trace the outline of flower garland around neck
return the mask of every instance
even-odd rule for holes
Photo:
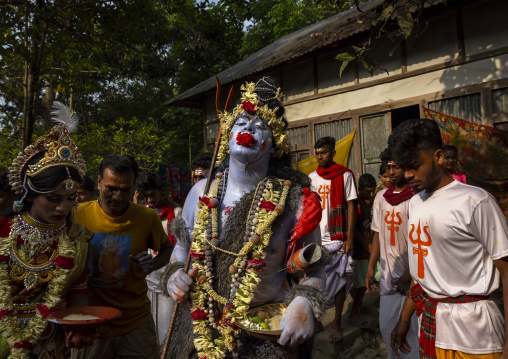
[[[243,248],[237,253],[227,251],[219,247],[218,226],[218,215],[220,200],[226,177],[218,173],[212,191],[199,199],[197,217],[193,233],[194,240],[191,247],[192,267],[199,269],[191,290],[190,297],[192,302],[191,315],[193,320],[194,332],[198,337],[193,341],[200,359],[223,359],[228,351],[232,351],[236,347],[235,338],[241,330],[236,323],[244,319],[248,312],[250,303],[254,297],[254,293],[259,282],[258,273],[265,264],[264,260],[266,256],[264,249],[270,243],[270,239],[273,233],[271,228],[275,218],[284,212],[284,206],[292,181],[272,178],[267,178],[259,183],[255,191],[246,225]],[[229,298],[225,298],[219,295],[212,287],[214,276],[212,258],[212,251],[219,251],[236,257],[234,263],[228,268],[232,278],[231,289]],[[223,306],[222,316],[216,321],[214,310],[214,302],[219,303]],[[221,336],[214,340],[212,336],[212,328],[217,328]],[[283,187],[281,192],[274,189],[274,180]]]
[[[0,329],[11,350],[11,358],[16,359],[24,359],[30,357],[31,350],[47,326],[46,316],[57,309],[62,303],[63,291],[74,265],[74,260],[76,253],[76,243],[70,239],[65,231],[59,234],[58,241],[57,255],[51,257],[49,262],[39,265],[33,265],[23,261],[17,251],[18,241],[18,235],[17,231],[12,231],[11,236],[0,240]],[[50,272],[51,278],[40,303],[14,304],[13,296],[11,275],[15,274],[9,271],[9,267],[16,267],[24,269],[27,275],[33,275],[37,276],[42,267]],[[18,318],[15,313],[17,309],[28,311],[33,310],[33,318]],[[12,221],[18,221],[20,217],[15,217]]]

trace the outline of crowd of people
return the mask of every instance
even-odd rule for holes
[[[156,172],[140,173],[135,158],[124,154],[108,154],[100,164],[97,183],[85,175],[86,165],[71,135],[77,121],[64,105],[55,102],[51,115],[57,125],[17,155],[8,171],[0,174],[0,358],[188,358],[211,359],[234,358],[311,358],[312,338],[329,308],[336,309],[328,338],[333,343],[343,341],[342,316],[345,298],[353,296],[348,322],[365,329],[376,326],[361,315],[360,308],[366,292],[379,293],[379,328],[390,358],[488,359],[508,358],[505,316],[490,296],[503,283],[504,313],[508,313],[508,225],[492,195],[466,183],[466,175],[456,172],[458,150],[443,143],[437,123],[427,119],[409,119],[394,129],[380,158],[379,181],[365,173],[356,180],[352,170],[334,162],[336,138],[323,136],[314,145],[318,168],[307,176],[291,167],[287,128],[280,89],[267,77],[242,86],[241,101],[231,110],[218,111],[222,129],[214,168],[211,154],[202,154],[193,161],[193,185],[182,208],[166,196],[164,179]],[[121,311],[120,317],[99,324],[60,326],[46,318],[61,309],[85,306],[113,307]],[[280,323],[269,313],[280,309]]]

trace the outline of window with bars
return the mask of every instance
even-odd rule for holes
[[[474,94],[450,98],[442,100],[430,102],[428,105],[429,109],[477,123],[482,123],[481,94],[479,93]]]
[[[309,135],[308,126],[301,126],[303,127],[298,127],[289,129],[289,142],[291,147],[308,144],[309,139]]]
[[[507,88],[497,89],[492,91],[492,99],[493,113],[508,113],[508,86]]]

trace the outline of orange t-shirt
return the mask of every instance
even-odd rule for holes
[[[150,301],[147,296],[147,286],[144,274],[129,261],[129,255],[136,255],[150,248],[157,251],[168,239],[158,215],[152,209],[136,204],[130,203],[128,209],[122,216],[115,218],[108,216],[99,205],[97,200],[80,204],[73,214],[73,220],[95,233],[90,245],[89,268],[89,283],[88,296],[90,305],[114,307],[122,311],[122,316],[115,320],[104,323],[99,328],[99,337],[106,338],[126,334],[142,326],[151,319]]]

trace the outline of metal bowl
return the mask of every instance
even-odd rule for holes
[[[249,309],[248,313],[254,316],[264,316],[262,315],[258,315],[259,312],[263,312],[268,313],[269,319],[268,323],[271,328],[277,328],[277,329],[261,330],[254,330],[246,328],[242,324],[237,323],[237,325],[246,331],[250,336],[260,339],[277,341],[283,331],[278,329],[279,327],[281,319],[286,307],[283,303],[273,303],[271,304],[267,304],[255,307]]]

